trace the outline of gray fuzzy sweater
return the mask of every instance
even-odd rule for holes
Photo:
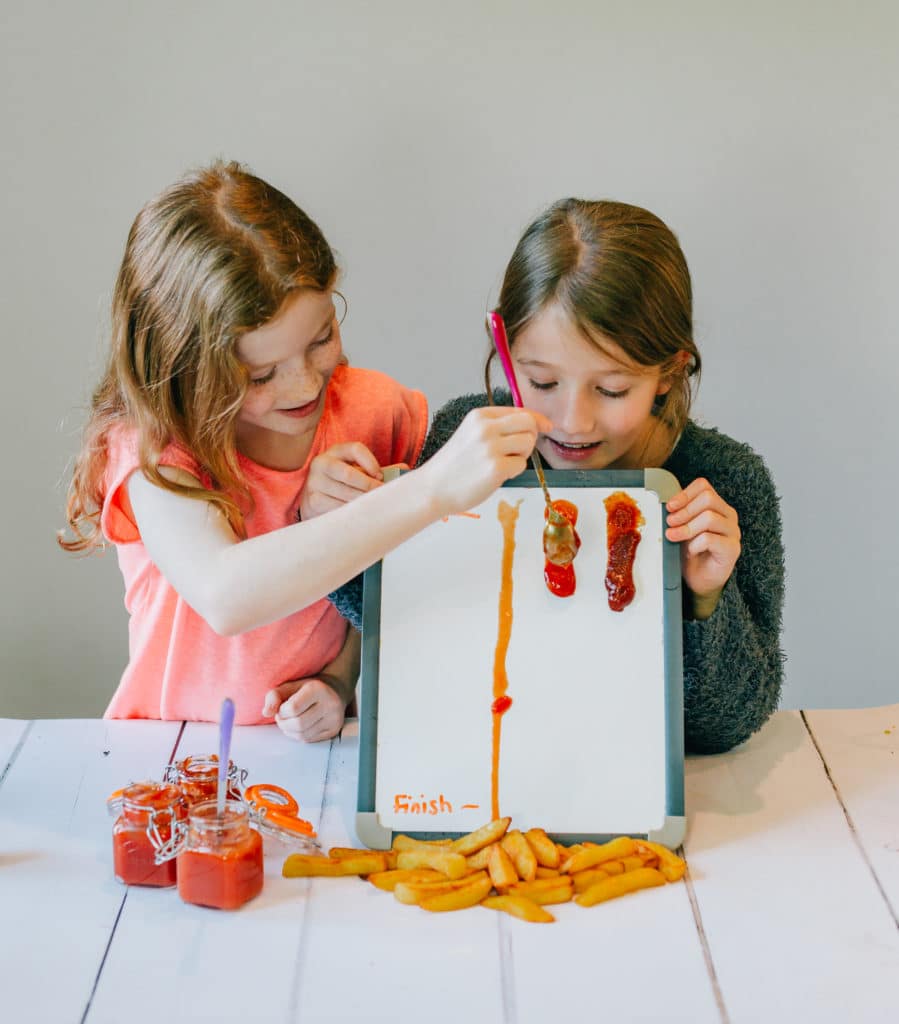
[[[713,614],[705,621],[683,621],[685,742],[687,752],[714,753],[731,749],[760,728],[777,707],[784,670],[780,639],[784,586],[784,559],[778,498],[765,463],[751,448],[713,429],[701,427],[689,421],[665,466],[685,486],[698,477],[705,477],[725,501],[737,511],[742,537],[741,555]],[[484,393],[454,398],[436,413],[418,464],[430,458],[451,436],[469,410],[488,404]],[[330,596],[339,611],[358,629],[361,624],[361,576]],[[511,404],[508,392],[496,391],[496,404]]]

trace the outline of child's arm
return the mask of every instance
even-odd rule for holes
[[[338,733],[343,725],[347,707],[353,698],[359,673],[361,636],[355,629],[349,628],[343,648],[335,660],[314,676],[304,679],[289,681],[269,691],[265,698],[262,713],[266,717],[273,717],[283,733],[291,738],[311,742],[329,739]]]
[[[699,470],[715,481],[715,489],[738,514],[740,533],[740,555],[708,618],[686,617],[683,628],[685,737],[687,751],[706,753],[723,752],[742,742],[763,725],[778,704],[783,675],[783,656],[779,642],[784,592],[784,557],[778,501],[773,482],[762,460],[747,447],[713,431],[689,425],[676,462],[670,468],[684,481]]]
[[[137,525],[148,554],[177,592],[221,635],[234,635],[292,614],[326,595],[426,526],[447,514],[464,511],[483,500],[507,479],[521,472],[540,432],[552,429],[546,418],[526,410],[479,409],[467,417],[449,443],[425,465],[386,486],[373,489],[327,514],[240,542],[225,518],[207,503],[176,494],[152,484],[138,471],[129,478],[128,493]],[[162,467],[170,478],[190,483],[193,479],[182,470]]]

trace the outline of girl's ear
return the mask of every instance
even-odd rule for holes
[[[691,359],[690,353],[685,350],[680,350],[669,360],[663,365],[664,369],[656,393],[657,397],[667,394],[673,386],[676,378],[685,371]]]

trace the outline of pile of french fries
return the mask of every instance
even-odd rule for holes
[[[586,842],[566,847],[553,841],[543,829],[510,830],[511,818],[505,816],[455,840],[419,840],[398,834],[388,852],[334,847],[327,856],[292,854],[285,860],[282,873],[286,877],[322,877],[361,876],[378,888],[392,892],[397,900],[433,912],[457,910],[479,905],[534,923],[549,923],[556,920],[545,906],[573,901],[586,908],[638,890],[677,881],[685,874],[686,863],[666,847],[647,840],[620,837],[602,845]]]

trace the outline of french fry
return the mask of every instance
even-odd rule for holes
[[[498,845],[498,843],[492,843],[487,846],[483,847],[474,853],[465,858],[471,870],[485,870],[488,864],[490,852],[494,846]]]
[[[426,840],[421,840],[402,834],[398,834],[394,836],[392,844],[392,849],[398,851],[403,851],[422,848],[444,847],[451,846],[452,840],[448,839]]]
[[[569,876],[560,876],[554,879],[546,879],[529,882],[520,882],[510,887],[504,894],[523,897],[541,905],[569,902],[573,895],[573,885]]]
[[[367,849],[336,847],[332,847],[328,852],[328,858],[341,860],[350,858],[354,858],[362,854],[366,854],[374,852]],[[379,854],[383,854],[386,851],[375,851]]]
[[[474,831],[453,841],[451,845],[452,850],[464,856],[472,855],[482,848],[500,840],[506,833],[511,822],[511,817],[504,817],[490,822]]]
[[[542,866],[538,864],[535,878],[540,879],[552,877],[560,877],[560,871],[556,868],[551,868]]]
[[[397,858],[397,869],[404,870],[423,868],[433,868],[439,871],[450,879],[460,879],[470,871],[464,856],[447,848],[435,846],[436,847],[418,847],[413,849],[401,851]]]
[[[638,854],[635,854],[620,858],[619,863],[621,863],[625,872],[632,871],[642,867],[647,866],[643,858]]]
[[[686,862],[666,847],[660,844],[647,840],[638,840],[638,850],[648,850],[659,858],[659,870],[665,877],[667,881],[672,882],[680,880],[686,872]]]
[[[619,860],[610,860],[602,863],[601,868],[610,876],[623,874],[625,870],[623,863]]]
[[[417,882],[398,882],[394,888],[394,896],[399,902],[410,905],[420,905],[423,899],[445,894],[470,885],[474,882],[488,880],[489,876],[485,870],[457,880],[451,880],[444,878],[440,880]]]
[[[551,923],[555,921],[555,917],[541,906],[526,897],[509,895],[486,897],[480,904],[489,909],[498,910],[525,921],[536,923]]]
[[[421,900],[419,906],[423,909],[432,912],[440,912],[464,909],[478,904],[489,895],[492,885],[490,877],[477,879],[465,885],[437,895],[433,895]]]
[[[493,843],[489,848],[491,852],[488,859],[487,869],[494,886],[499,889],[506,886],[510,886],[518,881],[518,874],[512,861],[500,843]]]
[[[598,867],[587,869],[565,877],[571,877],[574,891],[577,894],[585,891],[593,885],[613,876],[607,870],[608,864],[602,867]]]
[[[381,852],[367,851],[354,856],[338,859],[313,855],[291,854],[286,858],[282,868],[282,876],[287,877],[338,877],[352,875],[366,876],[372,873],[386,871],[386,859]]]
[[[423,882],[445,880],[445,876],[433,869],[419,869],[409,870],[388,869],[388,870],[369,874],[366,879],[381,890],[388,891],[393,891],[396,885],[401,882]]]
[[[525,837],[534,852],[538,865],[547,868],[557,868],[561,861],[561,856],[556,845],[547,835],[543,829],[531,828],[525,833]]]
[[[534,852],[523,834],[518,830],[514,830],[505,834],[501,841],[501,845],[511,859],[520,878],[527,881],[533,880],[536,876],[537,862]]]
[[[575,873],[581,870],[599,865],[606,861],[617,859],[636,853],[636,844],[634,840],[628,837],[619,837],[609,842],[598,846],[586,847],[563,862],[561,869],[562,873]]]
[[[665,885],[665,878],[661,872],[655,869],[643,867],[599,882],[575,896],[575,900],[580,906],[587,907],[645,888]]]

